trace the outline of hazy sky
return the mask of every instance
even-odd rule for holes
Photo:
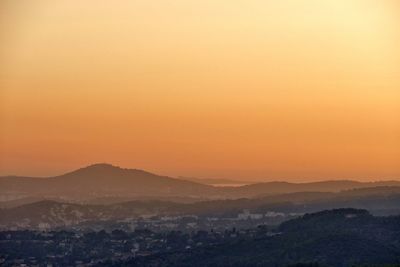
[[[360,180],[400,178],[400,5],[398,0],[131,0],[106,1],[102,0],[0,0],[0,174],[39,175],[54,175],[95,162],[107,162],[125,167],[140,168],[162,174],[176,175],[300,181],[333,178],[352,178]]]

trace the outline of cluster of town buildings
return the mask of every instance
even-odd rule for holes
[[[41,232],[37,231],[8,231],[0,232],[0,266],[29,266],[34,267],[45,266],[49,267],[56,266],[94,266],[108,262],[113,262],[161,253],[195,249],[204,246],[211,246],[239,238],[251,238],[262,235],[269,236],[279,234],[272,229],[264,227],[259,227],[245,230],[229,229],[222,231],[215,230],[209,231],[194,231],[190,232],[170,231],[159,233],[148,230],[137,230],[133,232],[126,232],[121,230],[92,232],[83,233],[60,231]]]

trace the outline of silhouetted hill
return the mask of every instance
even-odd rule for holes
[[[4,177],[0,178],[0,194],[4,196],[8,195],[23,196],[63,197],[67,199],[84,199],[108,196],[155,196],[159,197],[172,196],[176,196],[199,197],[205,194],[212,197],[218,193],[213,187],[188,181],[180,180],[165,176],[161,176],[140,170],[132,169],[124,169],[107,164],[95,164],[60,176],[44,178],[16,177]]]

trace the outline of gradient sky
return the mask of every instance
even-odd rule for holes
[[[162,174],[208,177],[298,181],[332,179],[380,180],[400,178],[400,3],[396,0],[145,0],[107,1],[103,0],[1,0],[0,5],[0,175],[12,174],[44,176],[58,174],[95,162],[107,162],[124,167],[139,168]]]

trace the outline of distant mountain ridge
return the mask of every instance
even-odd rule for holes
[[[230,189],[236,196],[241,197],[259,197],[271,195],[276,194],[280,194],[300,192],[338,192],[347,190],[363,188],[384,187],[392,187],[400,186],[400,181],[389,181],[367,182],[362,182],[350,180],[331,180],[327,181],[312,182],[302,183],[297,183],[283,182],[279,181],[273,182],[259,183],[247,185]]]
[[[107,164],[94,164],[59,176],[44,178],[20,177],[14,176],[4,177],[0,177],[0,195],[5,195],[38,196],[58,197],[71,198],[90,198],[106,196],[191,196],[195,197],[209,194],[213,195],[215,191],[213,187],[197,183],[154,174],[142,170],[132,169],[125,169]]]
[[[232,218],[244,210],[264,214],[270,211],[289,214],[297,214],[310,213],[328,209],[333,209],[350,207],[360,209],[366,209],[374,215],[400,215],[400,187],[375,187],[350,190],[336,193],[330,192],[300,192],[250,199],[238,199],[205,201],[192,203],[182,203],[152,200],[140,201],[139,200],[103,205],[69,203],[51,200],[44,200],[7,208],[0,208],[0,229],[11,229],[15,227],[19,229],[37,229],[42,224],[52,227],[69,227],[83,223],[90,225],[96,222],[112,222],[140,217],[144,215],[175,216],[189,215],[212,217],[226,216]]]
[[[45,198],[67,200],[87,200],[99,198],[138,198],[142,197],[149,198],[182,198],[203,199],[248,198],[300,192],[336,192],[358,188],[365,188],[381,186],[400,186],[400,181],[362,182],[347,180],[338,180],[304,183],[274,182],[259,183],[234,187],[217,187],[202,183],[158,175],[138,169],[126,169],[103,163],[95,164],[58,176],[43,178],[24,177],[14,176],[0,177],[0,201],[6,201],[27,198]]]

